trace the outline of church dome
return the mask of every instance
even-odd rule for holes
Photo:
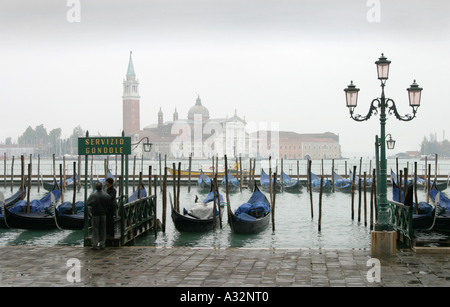
[[[195,114],[199,114],[202,116],[202,120],[208,120],[209,118],[209,112],[207,108],[202,105],[199,95],[196,100],[196,104],[189,109],[188,114],[188,119],[190,120],[194,120],[195,116]]]

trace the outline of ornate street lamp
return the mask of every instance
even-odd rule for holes
[[[379,59],[379,60],[374,63],[377,65],[378,80],[387,80],[389,75],[389,66],[391,62],[387,60],[387,59],[382,52],[382,56]]]
[[[143,144],[143,148],[144,152],[150,152],[153,144],[149,142],[149,138],[148,137],[144,137],[136,143],[132,144],[132,145],[136,146],[132,149],[135,149],[142,141],[146,140]]]
[[[414,80],[413,84],[411,84],[410,88],[407,89],[409,97],[409,103],[412,108],[416,110],[420,106],[421,94],[422,88],[421,88],[416,84],[416,80]]]
[[[143,146],[144,152],[149,152],[151,151],[152,143],[149,142],[148,138],[147,137],[147,141],[143,143]]]
[[[346,93],[346,102],[347,106],[350,110],[352,112],[357,105],[358,95],[359,89],[355,86],[353,85],[353,81],[351,81],[351,84],[345,89],[344,90]]]
[[[357,102],[359,89],[351,82],[345,90],[346,98],[346,103],[350,113],[350,117],[356,121],[366,121],[374,114],[380,113],[380,122],[381,130],[379,143],[380,153],[378,185],[378,218],[375,227],[375,231],[392,230],[390,208],[387,200],[386,171],[387,166],[386,157],[386,144],[388,148],[395,146],[395,141],[391,138],[386,142],[385,124],[386,122],[386,109],[391,116],[393,114],[398,120],[405,121],[409,121],[415,118],[417,110],[420,105],[421,93],[422,89],[417,85],[415,79],[413,84],[407,89],[409,98],[409,104],[412,108],[413,114],[409,114],[402,116],[398,113],[395,103],[392,99],[386,98],[384,91],[385,84],[389,76],[389,66],[391,62],[383,55],[375,63],[377,68],[378,78],[381,82],[381,86],[382,90],[380,98],[376,98],[372,100],[368,113],[364,116],[358,115],[354,115],[354,110],[357,106]]]
[[[392,138],[391,134],[387,134],[386,137],[389,136],[389,140],[386,140],[387,149],[392,150],[394,149],[396,141],[392,139]]]

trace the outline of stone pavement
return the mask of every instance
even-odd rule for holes
[[[372,265],[368,262],[370,258],[370,249],[321,249],[299,248],[253,249],[235,248],[217,249],[180,247],[176,248],[132,247],[111,248],[95,251],[87,247],[59,246],[48,247],[42,246],[0,246],[0,286],[118,286],[193,287],[197,286],[220,287],[253,287],[257,286],[276,287],[304,286],[311,287],[344,286],[385,287],[450,286],[450,257],[446,254],[418,254],[410,250],[399,250],[395,257],[380,259],[379,265],[372,261]],[[379,276],[380,280],[368,280],[368,276],[373,278]]]

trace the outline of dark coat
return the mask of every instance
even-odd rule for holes
[[[96,191],[90,195],[86,202],[87,206],[93,207],[92,208],[92,215],[95,216],[106,215],[107,211],[107,208],[110,202],[110,196],[106,193],[102,191]]]
[[[107,213],[112,215],[113,213],[114,215],[117,205],[116,196],[117,192],[113,185],[110,188],[106,190],[107,193],[110,197],[110,201],[107,208]]]

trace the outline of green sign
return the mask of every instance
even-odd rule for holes
[[[78,154],[81,155],[127,155],[131,154],[131,137],[79,137],[78,140]]]

